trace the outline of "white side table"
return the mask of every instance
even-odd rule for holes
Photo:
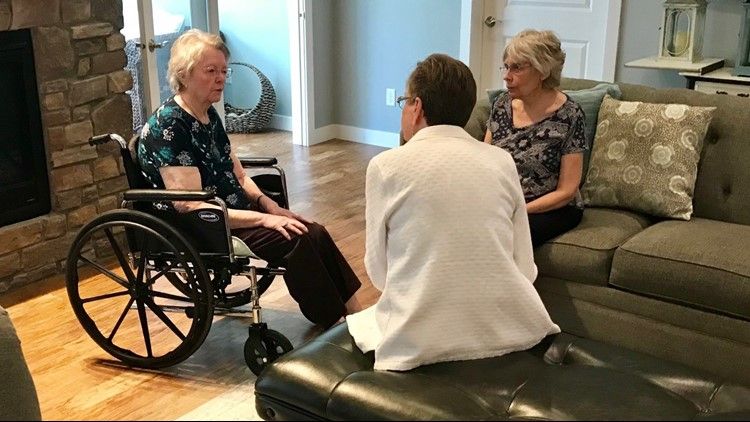
[[[705,74],[720,68],[724,65],[724,58],[705,58],[695,63],[681,60],[670,60],[652,56],[650,57],[634,60],[626,63],[624,67],[644,68],[666,70],[668,69],[694,73]]]
[[[729,67],[725,67],[703,74],[695,72],[680,72],[679,75],[684,76],[687,80],[687,88],[706,93],[722,95],[733,95],[741,97],[750,98],[750,77],[736,76],[732,75],[733,68]]]

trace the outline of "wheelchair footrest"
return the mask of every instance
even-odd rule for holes
[[[256,268],[256,273],[260,276],[265,276],[269,275],[274,276],[282,275],[283,276],[285,272],[285,269],[281,268],[272,268],[266,267],[264,268]],[[249,272],[249,267],[245,270]]]

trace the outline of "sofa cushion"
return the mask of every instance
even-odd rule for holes
[[[266,419],[304,418],[346,420],[488,420],[509,419],[598,420],[688,419],[711,417],[750,417],[750,389],[683,366],[620,348],[564,334],[549,337],[530,350],[493,358],[433,364],[402,372],[374,371],[372,353],[364,354],[355,347],[345,324],[341,324],[301,347],[280,358],[259,376],[255,387],[257,412]]]
[[[586,205],[618,207],[658,216],[688,220],[693,213],[692,200],[697,171],[697,167],[705,136],[715,108],[709,107],[694,107],[678,104],[656,104],[639,102],[619,101],[606,96],[600,110],[597,130],[586,180],[581,191]]]
[[[631,237],[650,225],[652,221],[649,217],[622,210],[602,208],[585,208],[581,222],[576,228],[551,240],[534,251],[535,259],[540,275],[593,284],[606,285],[609,278],[612,257],[616,248],[623,244]]]
[[[638,293],[678,302],[694,307],[750,319],[750,226],[740,225],[705,219],[695,218],[688,222],[666,221],[653,225],[625,242],[622,247],[615,252],[610,280],[612,285]]]

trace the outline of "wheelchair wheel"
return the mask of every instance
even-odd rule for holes
[[[197,252],[173,227],[148,214],[132,210],[113,210],[99,216],[80,230],[69,252],[66,279],[68,295],[74,312],[84,329],[97,344],[114,357],[131,366],[146,368],[161,368],[174,365],[186,359],[200,347],[209,332],[213,314],[213,289],[207,272]],[[164,276],[171,272],[179,272],[181,276],[178,282]],[[165,312],[175,308],[181,312]]]
[[[244,347],[244,351],[246,363],[250,369],[256,376],[260,374],[264,368],[286,353],[292,350],[293,346],[285,336],[275,330],[265,329],[260,329],[251,327],[249,336]]]

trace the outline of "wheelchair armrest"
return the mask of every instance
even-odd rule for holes
[[[88,139],[88,144],[92,146],[101,145],[106,143],[110,141],[115,141],[119,143],[120,148],[124,150],[127,149],[127,143],[125,139],[121,136],[117,134],[103,134],[101,135],[94,136]]]
[[[215,197],[214,193],[206,191],[172,190],[150,189],[132,189],[124,192],[123,199],[127,201],[146,201],[150,202],[159,201],[206,201]]]
[[[238,159],[243,167],[267,167],[275,165],[279,162],[275,157],[246,157],[238,156]]]

